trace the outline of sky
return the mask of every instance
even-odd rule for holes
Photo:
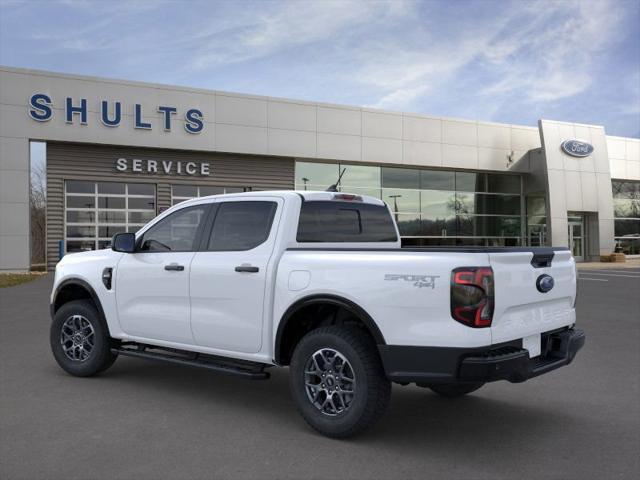
[[[640,137],[640,0],[614,0],[492,1],[488,0],[292,1],[178,1],[0,0],[0,61],[2,65],[271,96],[370,107],[423,114],[536,126],[539,118],[602,125],[609,135]]]

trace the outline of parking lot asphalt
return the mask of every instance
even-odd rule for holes
[[[248,478],[254,479],[443,478],[478,479],[550,478],[565,479],[639,478],[640,463],[640,268],[619,273],[614,269],[579,272],[578,323],[587,333],[587,343],[572,365],[521,384],[493,383],[466,397],[450,401],[418,387],[394,385],[390,409],[381,422],[367,434],[347,441],[330,440],[312,432],[298,415],[288,393],[287,369],[272,369],[271,381],[249,381],[201,370],[121,357],[103,376],[83,379],[66,375],[54,361],[48,346],[50,275],[25,285],[0,290],[0,479],[163,479]]]

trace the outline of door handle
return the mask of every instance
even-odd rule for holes
[[[235,271],[238,272],[242,272],[255,273],[259,272],[259,267],[252,266],[248,265],[241,265],[235,267]]]
[[[179,265],[175,263],[170,263],[172,264],[165,265],[164,268],[165,270],[170,271],[184,271],[184,267],[183,265]]]

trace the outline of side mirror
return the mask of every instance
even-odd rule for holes
[[[126,253],[135,253],[136,241],[135,234],[123,232],[124,233],[118,233],[113,237],[112,242],[112,250],[119,252]]]

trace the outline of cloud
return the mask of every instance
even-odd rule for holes
[[[513,34],[490,44],[484,56],[495,65],[496,74],[501,78],[483,90],[484,95],[505,95],[518,93],[531,102],[547,102],[574,96],[586,90],[592,83],[593,56],[609,44],[616,37],[616,27],[622,18],[620,10],[613,4],[607,1],[600,0],[591,2],[572,1],[545,3],[538,13],[527,11],[529,22]]]
[[[417,47],[394,40],[361,56],[361,66],[358,73],[364,83],[374,87],[380,91],[378,99],[370,105],[381,108],[404,109],[411,105],[419,98],[461,82],[460,78],[466,75],[476,76],[486,71],[486,76],[476,89],[477,96],[502,98],[517,96],[524,102],[552,102],[580,94],[592,85],[593,56],[609,45],[616,37],[616,29],[622,18],[622,11],[609,1],[590,1],[566,0],[562,2],[553,1],[504,4],[504,15],[483,21],[462,33],[440,32],[437,25],[426,22],[420,27],[426,30],[433,29],[439,33]]]
[[[318,42],[325,42],[329,45],[334,39],[351,30],[362,26],[374,24],[380,20],[403,15],[409,4],[403,0],[390,0],[365,2],[357,1],[336,0],[320,2],[305,2],[291,1],[280,4],[266,4],[273,8],[253,10],[237,17],[235,21],[220,26],[214,23],[196,35],[197,49],[190,65],[199,70],[262,58],[282,50]]]

